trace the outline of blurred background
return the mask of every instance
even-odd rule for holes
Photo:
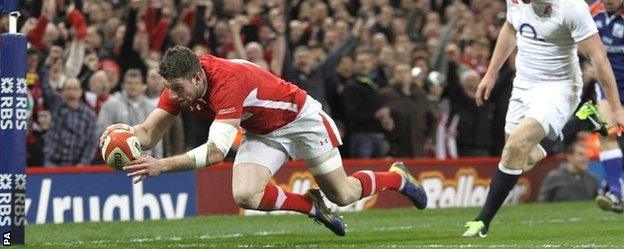
[[[473,97],[476,87],[487,68],[498,30],[505,19],[505,1],[405,0],[401,1],[309,0],[292,1],[276,0],[146,0],[142,1],[54,0],[30,1],[22,1],[19,30],[28,36],[28,84],[32,101],[32,111],[28,143],[28,166],[83,165],[102,162],[97,147],[97,138],[105,126],[115,123],[136,124],[142,122],[156,104],[163,86],[157,68],[164,51],[175,44],[190,47],[199,54],[209,53],[221,57],[246,59],[301,87],[323,104],[324,108],[338,123],[345,145],[341,148],[343,156],[354,158],[395,157],[444,159],[468,156],[499,156],[504,140],[503,125],[514,72],[513,57],[502,69],[491,100],[484,108],[476,108]],[[183,113],[165,139],[149,153],[156,157],[176,155],[205,142],[210,124]],[[584,65],[587,87],[593,87],[592,67]]]
[[[345,144],[341,149],[344,157],[356,158],[395,157],[443,159],[470,156],[499,156],[504,139],[504,120],[514,74],[513,56],[503,68],[491,98],[485,107],[477,108],[473,101],[476,87],[486,71],[498,31],[505,18],[505,1],[404,0],[400,1],[310,0],[291,1],[277,0],[148,0],[141,1],[57,0],[27,1],[22,2],[19,30],[28,36],[28,84],[32,110],[28,142],[28,166],[83,165],[101,162],[96,139],[106,126],[115,123],[138,124],[156,107],[163,85],[156,69],[165,50],[174,45],[188,46],[199,54],[209,53],[220,57],[246,59],[301,87],[323,104],[325,110],[336,120]],[[161,143],[148,153],[156,157],[176,155],[205,142],[210,124],[183,113]],[[594,79],[591,65],[583,64],[587,97],[592,98]]]

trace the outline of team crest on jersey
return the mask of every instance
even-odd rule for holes
[[[615,23],[613,26],[612,35],[613,36],[621,39],[624,38],[624,24],[619,23]]]
[[[519,30],[520,35],[524,36],[524,37],[536,40],[544,41],[544,39],[538,37],[537,30],[531,25],[527,23],[522,23],[524,24],[520,25]]]

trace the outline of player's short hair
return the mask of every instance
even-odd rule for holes
[[[191,49],[185,47],[179,46],[175,46],[167,50],[160,64],[159,69],[159,73],[164,79],[169,80],[184,77],[186,78],[191,77],[196,73],[200,71],[200,67],[199,60],[197,56]]]
[[[125,82],[130,78],[134,78],[138,77],[142,83],[144,83],[142,74],[140,70],[135,68],[131,68],[126,71],[123,78],[123,82]]]

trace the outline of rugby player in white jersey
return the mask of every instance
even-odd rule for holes
[[[545,138],[556,140],[561,134],[561,130],[579,104],[582,87],[581,72],[576,48],[589,59],[596,69],[596,75],[606,95],[606,99],[614,114],[608,122],[613,126],[620,128],[624,126],[624,111],[620,103],[613,73],[587,4],[582,0],[507,0],[507,19],[500,32],[488,71],[478,86],[476,97],[477,105],[482,105],[488,98],[496,80],[498,71],[513,51],[517,47],[516,66],[517,70],[506,118],[505,129],[507,140],[503,150],[501,160],[493,176],[485,203],[479,215],[472,221],[466,223],[467,229],[461,237],[485,237],[488,233],[490,222],[523,172],[529,170],[540,160],[546,156],[545,150],[538,145],[539,141]]]

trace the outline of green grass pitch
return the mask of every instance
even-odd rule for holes
[[[592,201],[550,204],[526,204],[504,207],[491,226],[489,236],[484,239],[463,239],[458,237],[463,231],[463,223],[477,215],[478,208],[460,208],[429,210],[405,209],[381,210],[370,210],[358,213],[343,213],[348,231],[346,237],[336,237],[328,230],[302,215],[273,215],[246,217],[236,216],[217,216],[190,218],[180,220],[131,222],[99,222],[71,224],[26,225],[26,242],[28,247],[53,248],[160,248],[164,247],[183,248],[389,248],[624,248],[624,216],[600,211]]]

